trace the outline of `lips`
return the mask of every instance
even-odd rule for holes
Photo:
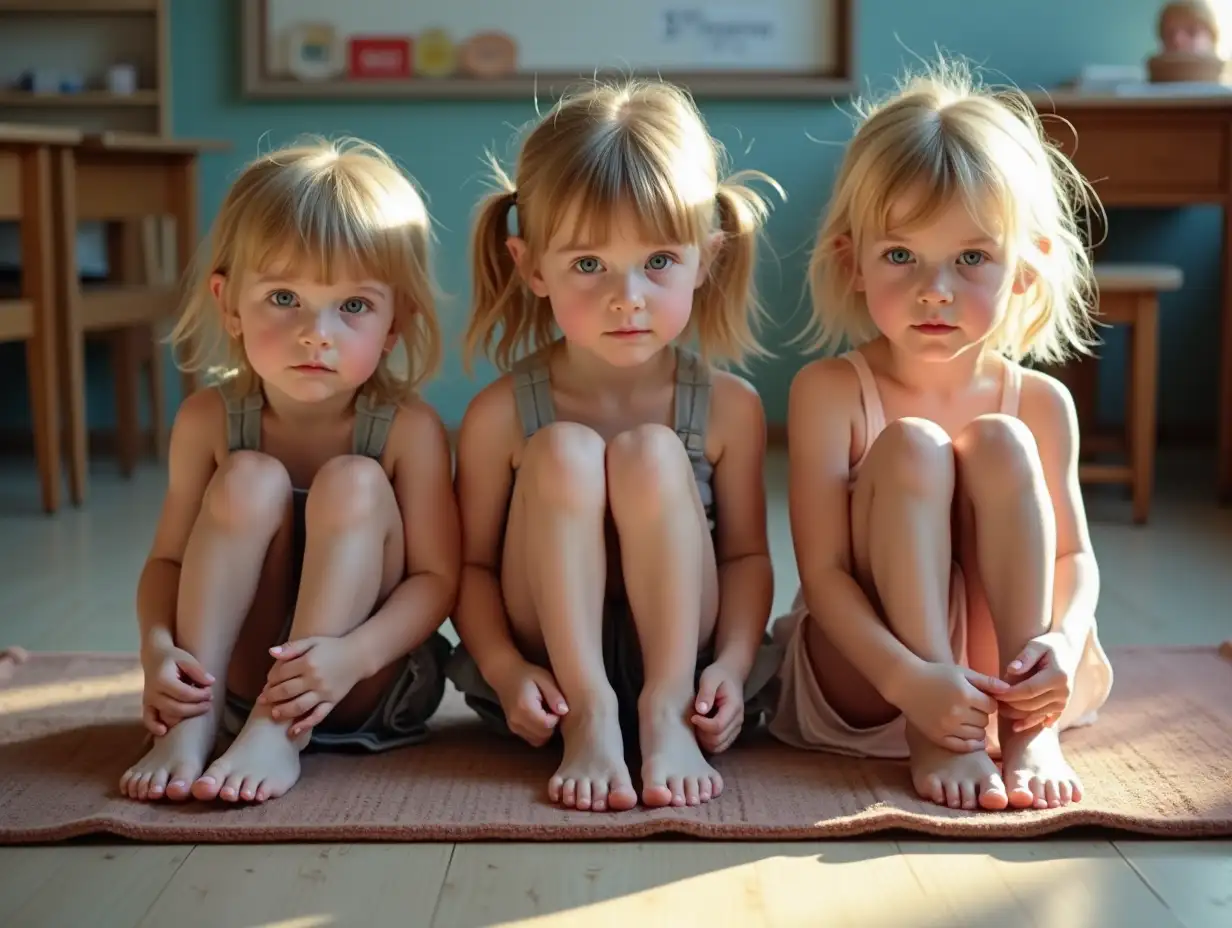
[[[328,366],[318,362],[309,362],[295,365],[294,369],[309,372],[332,372],[333,369]]]
[[[915,325],[913,328],[925,334],[946,334],[955,330],[958,327],[942,323],[933,322]]]

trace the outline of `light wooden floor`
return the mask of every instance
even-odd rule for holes
[[[561,844],[150,846],[102,841],[38,848],[0,848],[0,926],[272,926],[298,928],[340,925],[479,926],[631,925],[918,926],[1220,926],[1232,926],[1232,842],[1155,842],[1083,834],[1046,841],[963,843],[911,839],[777,844],[720,844],[669,840],[623,844]],[[133,590],[157,512],[163,477],[153,465],[126,483],[98,464],[88,508],[48,519],[37,512],[37,490],[29,464],[0,463],[0,642],[34,649],[134,650]],[[1210,644],[1232,636],[1232,512],[1211,507],[1210,455],[1161,461],[1161,493],[1150,528],[1130,527],[1128,503],[1114,494],[1091,499],[1095,537],[1104,577],[1100,627],[1106,643]],[[783,459],[774,457],[769,477],[778,608],[785,609],[796,586],[785,510]]]

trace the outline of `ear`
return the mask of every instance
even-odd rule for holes
[[[528,267],[528,257],[529,251],[525,240],[516,236],[510,236],[506,241],[506,245],[522,279],[535,295],[543,299],[548,296],[546,284],[537,268]]]
[[[842,234],[835,237],[832,241],[830,247],[839,266],[851,282],[853,292],[862,292],[865,288],[865,283],[855,251],[853,239],[848,235]]]
[[[224,293],[227,280],[225,275],[217,272],[210,275],[209,282],[209,290],[222,317],[225,330],[231,338],[240,339],[242,332],[239,314],[228,308],[224,298]]]
[[[700,251],[698,268],[694,288],[699,289],[709,277],[710,271],[719,255],[724,243],[725,235],[720,229],[710,234]]]

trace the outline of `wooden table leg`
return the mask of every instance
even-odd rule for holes
[[[55,212],[56,218],[57,285],[56,302],[58,309],[60,380],[61,397],[66,425],[70,491],[73,502],[77,505],[83,504],[87,494],[88,472],[85,395],[84,335],[81,318],[80,289],[76,256],[77,218],[75,161],[73,151],[64,149],[58,153]]]
[[[1156,426],[1158,343],[1158,299],[1153,296],[1139,297],[1139,307],[1132,329],[1132,368],[1136,373],[1133,395],[1134,404],[1130,411],[1133,423],[1132,428],[1131,464],[1133,476],[1133,518],[1136,523],[1143,524],[1148,519],[1154,482],[1154,458],[1156,451]]]
[[[46,147],[38,146],[22,151],[22,211],[20,224],[23,298],[31,302],[34,310],[33,333],[25,345],[31,398],[35,451],[41,486],[42,505],[45,512],[54,513],[59,507],[61,487],[61,443],[59,422],[56,307],[54,278],[53,193],[51,154]]]
[[[198,162],[196,156],[187,156],[180,161],[176,168],[171,189],[174,206],[175,244],[175,267],[178,280],[184,283],[192,268],[198,244],[199,208],[199,181]],[[199,386],[195,374],[182,371],[181,378],[182,401],[192,394]]]

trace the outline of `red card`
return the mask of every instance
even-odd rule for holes
[[[355,36],[349,40],[349,74],[352,78],[367,79],[389,79],[408,78],[411,74],[411,40],[406,37],[373,37]]]

